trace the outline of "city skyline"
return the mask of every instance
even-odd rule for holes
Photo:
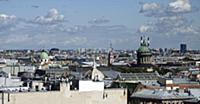
[[[124,1],[120,0],[63,0],[58,1],[52,0],[42,0],[44,1],[36,0],[18,0],[20,1],[12,0],[0,0],[0,49],[27,49],[50,48],[57,47],[62,49],[83,48],[108,48],[110,43],[112,43],[114,48],[119,49],[137,49],[139,46],[140,36],[144,35],[150,37],[151,44],[150,47],[155,48],[175,48],[179,49],[180,43],[186,43],[189,49],[199,49],[200,37],[200,22],[198,18],[200,15],[198,1],[200,0],[128,0]]]

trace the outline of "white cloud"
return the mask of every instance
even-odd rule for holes
[[[191,28],[194,28],[189,26],[191,26],[191,22],[188,19],[184,18],[184,13],[192,12],[191,11],[191,9],[192,7],[189,1],[190,0],[173,0],[175,1],[171,2],[166,6],[162,6],[162,8],[156,3],[147,3],[142,5],[142,10],[147,12],[140,12],[146,15],[145,16],[149,17],[153,17],[157,20],[155,21],[148,25],[143,25],[138,29],[140,33],[146,32],[146,33],[150,32],[149,33],[155,32],[158,33],[174,35],[177,34],[187,33],[191,32],[192,33],[197,33]]]
[[[127,40],[127,37],[134,36],[128,29],[126,26],[120,25],[112,25],[106,26],[100,25],[102,26],[92,25],[76,25],[68,27],[64,25],[59,26],[49,25],[51,26],[41,25],[35,25],[31,24],[29,25],[20,23],[20,25],[24,25],[23,26],[19,26],[17,25],[16,29],[13,31],[9,31],[5,32],[6,36],[4,33],[0,33],[0,44],[3,46],[0,48],[16,48],[14,47],[21,48],[44,48],[42,47],[49,48],[53,47],[66,48],[70,48],[91,47],[99,47],[104,48],[108,46],[111,38],[112,39],[118,41],[122,44],[126,43],[127,44],[128,44]],[[123,45],[120,46],[118,43],[117,47],[122,47]],[[130,47],[130,45],[125,45],[127,46],[125,47]]]
[[[0,40],[1,48],[36,48],[51,47],[68,48],[91,47],[100,47],[104,48],[108,46],[111,39],[119,42],[116,47],[122,47],[124,43],[128,44],[127,40],[128,41],[130,41],[130,38],[126,38],[128,37],[134,37],[133,33],[130,32],[133,30],[129,30],[126,26],[122,25],[103,25],[105,24],[109,22],[110,22],[110,20],[104,17],[94,19],[89,22],[93,25],[70,25],[66,24],[64,16],[60,14],[58,10],[56,9],[50,9],[46,15],[33,18],[33,20],[27,20],[23,18],[17,18],[16,16],[12,15],[1,14],[0,17]],[[14,28],[12,31],[8,30],[7,26]],[[126,47],[130,47],[132,44],[126,45]],[[5,24],[3,26],[2,28],[2,24]],[[3,28],[5,27],[6,29]],[[119,45],[122,44],[121,46]]]
[[[158,18],[160,21],[170,20],[174,21],[183,19],[183,17],[178,15],[174,16],[165,16]]]
[[[16,16],[12,15],[11,16],[4,14],[0,14],[0,21],[8,21],[16,19]]]
[[[152,29],[152,27],[147,25],[143,25],[141,26],[140,26],[138,31],[140,32],[138,33],[143,33],[150,32]]]
[[[103,17],[99,18],[95,18],[87,23],[94,24],[104,24],[110,22],[110,20],[105,18],[106,17]]]
[[[62,32],[63,31],[70,33],[77,33],[82,31],[88,27],[84,26],[77,25],[75,26],[62,28]]]
[[[187,13],[194,12],[198,10],[193,7],[192,9],[192,5],[191,5],[189,0],[173,0],[173,1],[166,5],[162,5],[162,7],[160,4],[156,3],[152,2],[154,3],[143,3],[140,10],[140,13],[142,13],[146,16],[150,17],[154,17],[159,18],[165,16],[171,16]]]
[[[157,3],[152,2],[154,3],[145,3],[140,5],[142,5],[140,11],[141,14],[142,12],[145,16],[150,17],[159,17],[164,16],[167,14],[165,12],[166,10],[162,8],[164,7]]]
[[[12,43],[10,44],[17,43],[22,43],[29,42],[31,39],[32,38],[28,36],[30,35],[24,34],[26,35],[17,35],[11,34],[13,35],[10,35],[5,38],[4,39],[4,43],[8,44]]]
[[[63,42],[65,46],[66,45],[72,44],[77,45],[82,45],[87,43],[88,41],[89,40],[85,37],[70,37],[72,38],[66,39],[67,40]]]
[[[143,5],[140,11],[143,12],[156,10],[160,9],[160,5],[156,3],[147,3],[143,4]]]
[[[188,20],[182,16],[180,15],[176,15],[178,16],[167,16],[158,18],[153,24],[150,25],[153,27],[151,32],[158,33],[164,35],[174,35],[189,34],[193,34],[195,33],[196,35],[195,29],[192,29],[195,27],[191,27],[191,25],[192,23]]]
[[[12,30],[13,27],[15,27],[16,21],[16,16],[12,15],[2,14],[0,14],[0,28],[1,32],[3,30]]]
[[[144,16],[149,17],[153,17],[153,20],[147,23],[144,23],[147,25],[143,25],[138,28],[138,32],[141,34],[146,33],[144,34],[148,35],[153,38],[155,43],[154,45],[157,46],[162,45],[165,47],[173,47],[175,43],[176,44],[180,44],[178,43],[183,41],[187,42],[188,41],[191,43],[189,44],[194,44],[195,41],[192,41],[200,38],[200,27],[199,29],[197,25],[193,25],[195,24],[193,20],[190,20],[193,18],[189,18],[185,16],[185,15],[190,13],[191,15],[194,11],[192,5],[191,5],[189,0],[173,0],[173,1],[166,5],[159,6],[159,4],[153,3],[147,3],[142,5],[140,13],[144,14]],[[192,46],[195,47],[199,47],[197,46]],[[159,45],[156,43],[160,43]]]
[[[177,32],[190,35],[192,34],[190,33],[194,34],[198,34],[199,33],[196,29],[191,26],[189,26],[185,27],[175,28]]]
[[[54,9],[50,9],[47,14],[48,15],[42,16],[38,16],[34,19],[34,23],[45,24],[54,24],[59,22],[63,22],[64,20],[64,15],[60,14],[59,13],[57,9],[53,8]]]
[[[192,7],[189,1],[190,0],[176,0],[176,1],[169,3],[169,7],[171,11],[176,13],[183,12],[190,12],[191,11],[191,7]]]

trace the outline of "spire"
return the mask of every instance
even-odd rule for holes
[[[112,43],[110,42],[109,46],[110,44],[109,49],[108,51],[111,52],[113,51]]]
[[[97,69],[95,57],[94,55],[93,62],[93,69]]]
[[[112,50],[112,43],[110,43],[110,47]]]
[[[104,78],[105,77],[103,73],[99,70],[97,68],[95,60],[95,56],[94,55],[94,59],[93,62],[94,60],[93,64],[92,77],[91,75],[92,78],[91,79],[95,81],[102,81]]]

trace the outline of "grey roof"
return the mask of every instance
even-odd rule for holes
[[[67,72],[65,71],[67,70],[61,69],[49,69],[45,70],[46,74],[51,74],[56,75],[54,74],[58,75],[61,75]]]
[[[8,75],[9,74],[3,71],[0,71],[0,77],[7,77]]]
[[[198,84],[198,82],[192,81],[188,78],[173,78],[173,83],[176,84]]]
[[[160,86],[160,85],[157,80],[149,80],[147,81],[140,81],[142,85],[151,86]]]
[[[119,75],[120,79],[127,80],[156,80],[157,78],[157,74],[155,73],[122,73]]]
[[[82,74],[84,73],[71,71],[70,74],[71,75],[75,77],[77,79],[82,79],[83,75]]]
[[[136,92],[131,95],[131,97],[136,98],[150,99],[165,100],[169,99],[170,100],[182,99],[183,100],[192,99],[195,97],[191,96],[190,96],[186,93],[179,93],[175,91],[159,90],[153,90],[143,89],[143,90]]]
[[[191,74],[194,75],[200,74],[200,70],[194,70],[196,71],[191,71]]]
[[[191,94],[192,95],[197,99],[198,99],[199,102],[200,100],[200,89],[189,89],[189,90]]]
[[[190,99],[188,100],[184,100],[185,103],[194,104],[199,104],[200,102],[200,101],[199,101],[196,99]]]
[[[101,72],[107,77],[112,79],[116,79],[120,73],[120,72],[112,70],[105,70]]]

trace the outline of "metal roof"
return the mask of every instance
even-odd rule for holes
[[[131,95],[131,97],[136,98],[151,99],[164,100],[168,100],[166,99],[171,100],[182,99],[182,100],[186,99],[184,100],[195,98],[192,96],[190,96],[186,93],[180,93],[175,91],[171,91],[170,89],[170,91],[164,90],[153,90],[143,89],[143,90],[136,92]]]
[[[156,80],[157,78],[157,74],[155,73],[120,73],[119,77],[121,78],[119,79],[126,80]]]

